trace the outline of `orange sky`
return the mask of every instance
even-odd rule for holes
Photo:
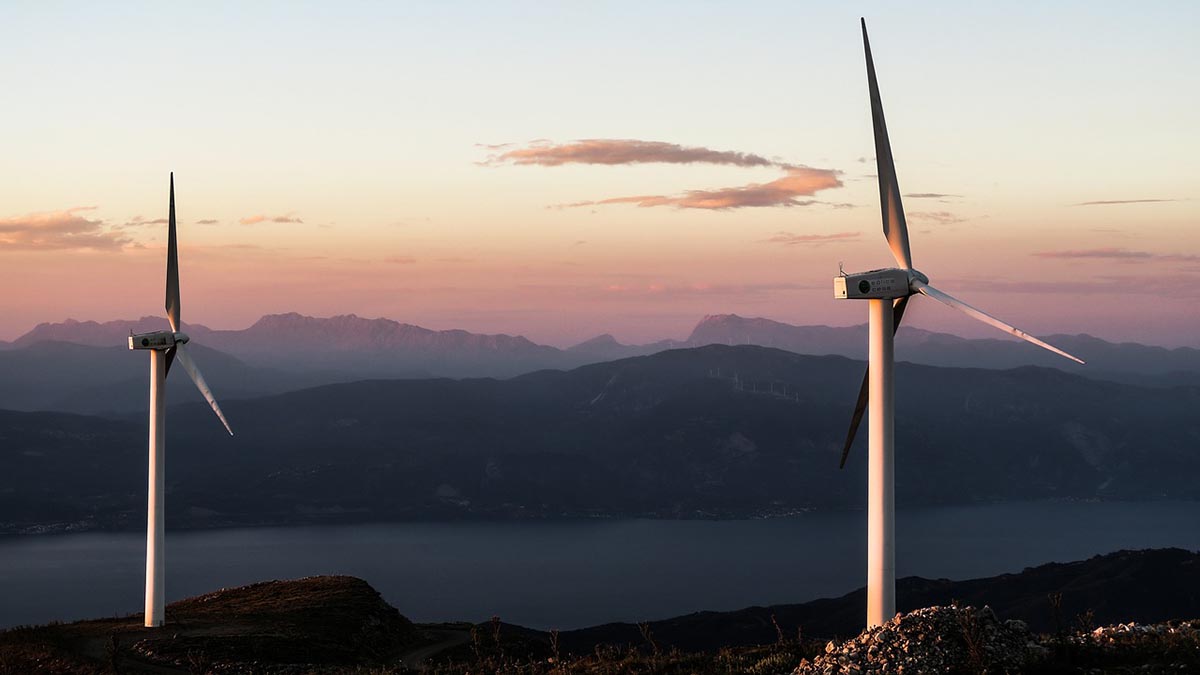
[[[128,318],[161,313],[167,172],[176,171],[185,321],[235,329],[274,312],[383,316],[431,327],[515,333],[562,346],[608,331],[625,342],[684,337],[701,315],[730,312],[797,323],[851,324],[866,321],[865,306],[832,300],[831,281],[840,260],[852,271],[892,264],[879,227],[871,131],[856,13],[763,2],[738,9],[671,5],[540,9],[525,5],[432,7],[244,8],[235,4],[132,12],[42,4],[0,7],[0,60],[10,106],[0,140],[8,161],[0,164],[0,339],[12,339],[43,320]],[[902,11],[880,4],[866,9],[917,265],[937,286],[1036,334],[1088,332],[1107,339],[1200,347],[1200,251],[1195,81],[1200,80],[1196,8],[1181,2],[1139,11],[1067,6],[1015,12],[932,4]],[[969,335],[991,334],[952,312],[915,303],[913,325]]]

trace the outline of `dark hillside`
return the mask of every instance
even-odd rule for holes
[[[236,435],[231,439],[204,404],[172,406],[168,416],[168,519],[173,527],[423,518],[642,515],[656,517],[728,517],[819,508],[858,508],[863,499],[865,429],[845,471],[837,470],[838,454],[864,364],[839,357],[810,357],[768,348],[711,346],[585,366],[571,371],[541,371],[506,380],[377,380],[319,387],[264,398],[222,401]],[[1200,499],[1200,455],[1194,451],[1200,436],[1200,387],[1154,389],[1086,379],[1051,369],[1028,367],[1004,371],[897,364],[897,499],[902,506],[1052,498]],[[90,442],[51,444],[32,456],[19,437],[0,454],[0,492],[17,505],[13,513],[39,513],[20,506],[61,481],[77,487],[65,500],[83,504],[93,526],[114,527],[120,513],[138,514],[144,500],[127,477],[144,475],[143,440],[136,440],[140,419],[122,427],[122,436],[109,434],[113,421],[72,417]],[[23,429],[21,438],[55,438],[59,420],[9,414],[4,418]],[[13,518],[4,527],[10,530],[53,525],[46,517],[31,523]]]

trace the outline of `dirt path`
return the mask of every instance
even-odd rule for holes
[[[445,650],[465,644],[471,639],[469,630],[439,629],[428,631],[437,641],[422,646],[404,654],[400,659],[400,663],[407,669],[418,671],[426,670],[428,660]]]

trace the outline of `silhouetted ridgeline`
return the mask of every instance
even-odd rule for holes
[[[863,365],[843,358],[802,356],[772,348],[711,346],[585,366],[568,372],[544,371],[506,380],[378,380],[326,386],[262,398],[222,401],[237,436],[229,438],[204,405],[181,405],[171,412],[168,518],[174,527],[357,521],[453,517],[536,517],[574,515],[727,516],[861,505],[865,453],[856,451],[846,471],[837,471],[838,451]],[[897,467],[897,496],[902,505],[1050,498],[1189,499],[1200,497],[1200,455],[1194,451],[1200,432],[1200,387],[1154,389],[1085,379],[1056,370],[1028,367],[1004,371],[939,368],[901,363],[897,367],[897,441],[906,458]],[[68,527],[139,527],[143,517],[145,422],[9,412],[0,417],[0,503],[5,531]]]
[[[564,369],[591,363],[711,344],[768,346],[804,354],[866,358],[866,327],[795,326],[768,320],[726,315],[704,316],[685,341],[665,340],[643,345],[625,345],[604,334],[565,350],[534,343],[521,336],[475,334],[460,330],[435,331],[386,319],[367,319],[351,315],[317,318],[292,313],[266,316],[244,330],[213,330],[201,325],[185,325],[183,329],[211,352],[203,362],[219,364],[207,377],[221,398],[259,396],[312,386],[370,378],[461,377],[507,377],[546,368]],[[22,410],[55,410],[85,413],[109,413],[144,409],[144,385],[135,357],[124,348],[127,334],[167,328],[163,317],[147,317],[134,321],[45,323],[9,344],[0,344],[0,408]],[[1131,343],[1115,344],[1085,335],[1050,335],[1051,342],[1089,361],[1083,367],[1024,342],[1004,339],[967,339],[905,326],[897,335],[898,360],[940,366],[1001,369],[1032,365],[1051,367],[1093,378],[1153,386],[1200,385],[1200,350],[1186,348],[1168,349]],[[194,400],[190,388],[179,388],[184,400]],[[39,365],[39,378],[29,371],[33,362]]]
[[[962,581],[908,577],[897,581],[897,607],[900,612],[953,603],[991,607],[1000,618],[1025,621],[1033,631],[1047,633],[1076,627],[1083,616],[1095,626],[1126,622],[1148,623],[1200,617],[1200,554],[1177,548],[1134,551],[1121,551],[1074,562],[1045,564],[1015,573]],[[844,596],[801,603],[748,608],[731,612],[703,612],[648,623],[657,641],[664,647],[676,647],[688,651],[771,643],[778,635],[771,616],[790,636],[799,628],[806,635],[826,639],[856,635],[862,628],[866,589],[861,588]],[[642,629],[636,624],[611,624],[561,633],[560,642],[577,651],[585,651],[597,643],[640,643]],[[1051,594],[1061,594],[1061,604],[1056,610],[1051,601]]]
[[[903,615],[883,628],[852,639],[862,628],[863,590],[835,599],[724,612],[707,612],[640,624],[613,624],[554,634],[501,623],[412,624],[363,581],[349,577],[323,577],[269,582],[214,592],[168,605],[166,627],[145,630],[138,615],[0,632],[0,669],[4,672],[262,672],[397,673],[422,665],[443,673],[490,672],[557,673],[638,672],[682,673],[787,672],[807,662],[806,672],[823,672],[821,663],[877,663],[884,657],[907,662],[905,672],[977,672],[980,665],[1008,664],[1012,672],[1130,672],[1123,668],[1142,667],[1142,672],[1189,672],[1200,664],[1200,622],[1185,621],[1200,614],[1200,554],[1175,549],[1119,552],[1073,563],[1043,565],[1018,573],[960,582],[911,578],[901,580],[898,600]],[[1172,625],[1095,627],[1132,621],[1142,624],[1172,621]]]

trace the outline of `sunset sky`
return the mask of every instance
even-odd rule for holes
[[[705,314],[735,313],[800,324],[847,325],[866,322],[866,304],[833,300],[831,282],[841,260],[850,271],[893,265],[881,232],[859,15],[867,19],[917,266],[940,288],[1035,334],[1087,332],[1106,339],[1200,348],[1200,3],[1052,3],[1047,7],[968,3],[646,2],[621,3],[471,2],[199,3],[0,3],[0,339],[11,340],[39,322],[162,315],[168,172],[176,172],[184,320],[217,328],[242,328],[268,312],[387,317],[431,328],[513,333],[562,347],[608,331],[626,343],[681,337]],[[913,325],[971,336],[1001,335],[935,303],[917,300],[909,311]]]

